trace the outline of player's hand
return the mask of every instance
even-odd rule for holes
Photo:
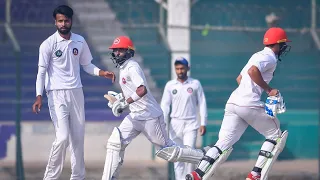
[[[42,96],[38,96],[37,95],[36,100],[33,105],[32,108],[33,112],[37,114],[39,113],[42,105]]]
[[[114,83],[116,79],[116,77],[114,73],[112,72],[107,71],[103,71],[101,72],[100,72],[99,76],[104,77],[110,79],[112,79],[112,83]]]
[[[274,96],[278,95],[279,91],[278,89],[272,89],[267,93],[269,97],[270,96]]]
[[[206,131],[206,126],[200,126],[199,131],[199,132],[201,136],[205,135]]]

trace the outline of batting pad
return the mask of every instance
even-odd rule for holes
[[[108,140],[106,148],[107,148],[107,154],[106,156],[104,169],[103,173],[102,180],[110,180],[117,177],[114,177],[117,175],[116,172],[118,168],[119,164],[121,164],[123,159],[123,156],[122,158],[120,153],[121,149],[121,135],[119,129],[116,127],[115,127],[109,139]]]
[[[285,146],[288,135],[288,131],[287,130],[283,132],[280,138],[277,139],[277,144],[271,153],[272,153],[272,157],[267,159],[267,161],[263,168],[262,169],[261,176],[261,180],[267,180],[268,178],[268,174],[276,160],[278,156],[283,150]]]
[[[166,147],[156,152],[156,154],[157,156],[170,162],[186,162],[190,163],[195,164],[199,163],[204,155],[203,151],[198,149],[194,149],[186,146],[187,147],[182,148],[177,146],[173,146],[169,147]]]

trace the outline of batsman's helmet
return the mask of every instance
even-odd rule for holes
[[[116,38],[113,42],[113,44],[108,48],[111,49],[121,48],[126,49],[130,49],[134,50],[134,46],[133,43],[129,37],[124,36],[120,36]]]
[[[282,28],[276,27],[272,27],[267,30],[264,36],[263,43],[265,45],[269,45],[281,43],[286,42],[290,42],[292,41],[288,40],[286,33]]]
[[[279,44],[279,52],[277,52],[279,62],[280,61],[281,61],[280,57],[284,56],[291,50],[291,46],[287,45],[287,42],[291,42],[288,38],[285,31],[281,28],[277,27],[272,27],[266,31],[265,36],[264,34],[263,44],[267,46],[270,45]]]
[[[115,62],[116,66],[117,67],[121,65],[127,60],[134,56],[134,51],[135,51],[133,43],[129,37],[123,36],[119,36],[114,40],[112,45],[108,48],[113,50],[120,49],[125,49],[127,50],[124,56],[120,56],[116,54],[113,52],[111,54],[111,58],[114,64]]]

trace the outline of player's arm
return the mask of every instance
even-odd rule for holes
[[[253,82],[254,82],[259,86],[268,94],[270,93],[272,89],[263,79],[260,71],[257,66],[254,65],[249,68],[248,73]]]
[[[172,101],[172,99],[170,91],[169,84],[167,83],[164,89],[164,90],[161,101],[161,108],[163,112],[166,125],[168,125],[169,121],[169,116],[170,108]]]
[[[239,85],[241,81],[242,77],[242,75],[240,73],[239,75],[236,79],[236,80],[238,84]]]
[[[263,79],[262,75],[260,74],[266,71],[272,67],[272,63],[270,61],[263,59],[260,61],[256,61],[248,70],[248,72],[247,72],[251,79],[258,85],[269,95],[273,90]]]
[[[132,97],[130,97],[126,100],[128,104],[130,104],[138,100],[143,97],[143,96],[147,94],[147,90],[145,86],[144,85],[140,85],[136,90],[137,91],[130,96]]]
[[[91,75],[96,76],[104,77],[107,78],[112,79],[112,82],[116,81],[115,80],[115,75],[113,72],[105,71],[104,71],[97,67],[93,64],[91,62],[93,58],[90,50],[86,41],[84,39],[82,51],[80,55],[80,63],[82,66],[84,71]]]
[[[137,88],[135,92],[126,100],[128,104],[130,104],[140,99],[148,93],[145,84],[143,77],[143,73],[140,67],[132,66],[128,68],[129,74],[129,75],[136,88]]]
[[[250,77],[253,81],[267,92],[267,95],[269,91],[270,92],[272,88],[263,80],[261,73],[257,66],[254,65],[249,68],[248,73]]]
[[[49,46],[48,42],[43,42],[40,46],[39,51],[39,55],[38,70],[36,82],[36,99],[32,107],[33,112],[37,114],[40,110],[42,105],[42,95],[44,90],[45,82],[45,77],[50,59],[51,58],[50,49],[50,44]]]
[[[201,117],[200,122],[201,123],[200,130],[200,134],[201,136],[205,134],[206,132],[207,116],[207,107],[205,95],[201,84],[199,81],[199,86],[197,92],[197,96],[200,114],[200,119]]]

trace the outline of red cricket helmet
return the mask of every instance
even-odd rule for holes
[[[108,48],[110,49],[114,49],[119,48],[128,49],[135,50],[134,47],[133,43],[129,37],[125,36],[120,36],[118,37],[114,40],[112,45]]]
[[[286,33],[282,28],[276,27],[272,27],[267,30],[264,36],[263,43],[265,45],[269,45],[276,44],[284,42],[290,42],[292,41],[288,40]]]

